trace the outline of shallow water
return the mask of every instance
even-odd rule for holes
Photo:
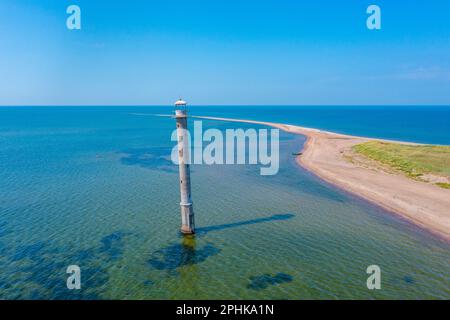
[[[396,216],[325,183],[296,165],[291,152],[298,151],[304,141],[303,137],[282,133],[280,173],[275,176],[261,177],[257,166],[192,166],[192,189],[198,232],[194,239],[180,236],[178,169],[168,161],[172,145],[170,135],[174,127],[173,119],[134,115],[130,113],[168,113],[171,107],[36,108],[0,108],[0,298],[7,299],[143,299],[206,299],[407,298],[450,298],[450,253],[448,244]],[[217,107],[213,109],[192,108],[198,114],[270,120],[261,115],[251,117],[243,111]],[[67,291],[65,269],[72,264],[80,265],[82,275],[82,290]],[[366,267],[373,264],[380,265],[382,272],[382,290],[371,291],[366,288]],[[423,132],[429,143],[445,143],[450,135],[443,129],[433,134]],[[204,121],[203,127],[234,128],[249,128],[244,124]],[[287,122],[309,126],[315,121],[312,117],[303,124],[301,117],[292,117]],[[349,124],[346,133],[368,135]],[[400,139],[391,129],[388,125],[384,136]],[[374,134],[383,136],[379,126]]]

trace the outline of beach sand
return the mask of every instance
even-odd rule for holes
[[[365,199],[399,215],[449,241],[450,241],[450,190],[441,188],[429,183],[413,180],[401,174],[386,170],[375,163],[354,154],[351,149],[354,145],[372,140],[383,141],[387,140],[351,136],[298,126],[267,122],[224,118],[195,116],[195,118],[234,122],[250,123],[274,127],[291,133],[305,135],[307,139],[301,155],[297,157],[298,164],[330,183]]]

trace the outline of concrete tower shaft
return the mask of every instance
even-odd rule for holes
[[[191,196],[190,166],[188,160],[190,157],[189,142],[187,134],[187,118],[186,103],[180,99],[175,105],[178,107],[184,106],[184,110],[179,109],[175,111],[175,115],[177,131],[178,143],[179,175],[180,181],[180,191],[181,203],[180,201],[182,223],[181,232],[185,234],[194,234],[195,230],[193,206]]]

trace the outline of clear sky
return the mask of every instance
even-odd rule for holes
[[[0,0],[0,105],[133,105],[170,104],[180,96],[195,104],[450,104],[450,0],[385,1],[331,0],[302,1],[298,0],[204,0],[139,1],[135,0]],[[82,30],[68,30],[66,26],[66,8],[72,4],[80,5],[82,15]],[[371,3],[381,6],[382,30],[368,30],[366,26],[366,9]]]

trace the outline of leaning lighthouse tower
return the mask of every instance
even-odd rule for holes
[[[191,196],[190,169],[189,161],[190,157],[189,142],[187,132],[187,103],[181,99],[175,102],[175,115],[177,131],[178,147],[179,171],[181,203],[180,201],[182,223],[181,232],[185,234],[195,234],[194,216],[193,207]]]

